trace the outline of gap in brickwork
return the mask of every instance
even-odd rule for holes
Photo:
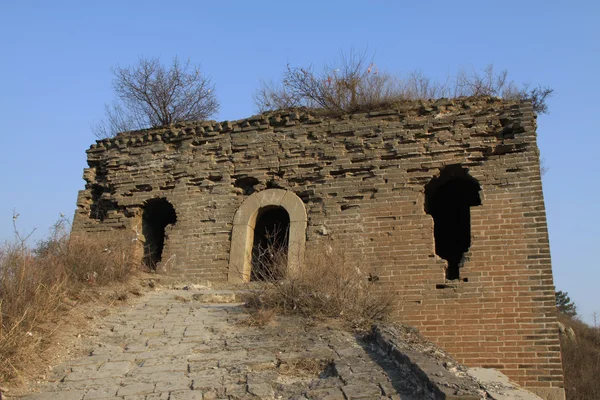
[[[151,269],[156,269],[157,264],[161,261],[165,240],[165,228],[169,225],[175,224],[177,220],[176,212],[172,204],[164,198],[150,199],[144,205],[144,209],[142,217],[142,232],[145,238],[144,247],[144,264]]]
[[[259,180],[257,178],[249,176],[241,177],[234,180],[234,186],[243,190],[244,194],[248,195],[254,193],[255,189],[255,186],[259,184]]]
[[[432,179],[427,185],[425,191],[425,211],[433,217],[434,223],[434,232],[435,252],[438,256],[447,261],[446,280],[460,280],[460,269],[462,265],[464,255],[469,249],[471,245],[471,232],[470,207],[482,205],[479,193],[481,189],[479,183],[468,174],[468,170],[458,165],[450,165],[442,170],[439,177]]]
[[[266,186],[267,189],[283,189],[283,187],[278,182],[274,180],[269,180],[271,181],[267,181]]]
[[[116,206],[116,202],[102,198],[103,193],[105,192],[105,188],[102,186],[94,183],[91,187],[91,194],[92,202],[90,206],[90,218],[96,219],[103,222],[107,215],[108,210],[112,208],[110,207]]]
[[[252,252],[252,264],[250,281],[269,281],[281,279],[287,265],[287,258],[289,243],[290,218],[288,213],[283,207],[275,206],[271,206],[259,210],[255,225]]]

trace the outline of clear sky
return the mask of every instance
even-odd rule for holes
[[[37,227],[33,240],[41,238],[60,214],[73,215],[78,190],[83,189],[82,170],[86,166],[85,151],[95,139],[89,126],[103,118],[104,104],[112,100],[110,66],[134,64],[139,56],[158,56],[168,63],[174,55],[198,63],[213,80],[222,108],[216,120],[237,120],[257,113],[251,97],[262,79],[277,79],[287,64],[321,66],[352,47],[375,53],[375,62],[381,70],[402,73],[418,69],[431,77],[442,79],[461,68],[480,69],[489,64],[507,71],[516,82],[549,85],[556,93],[549,101],[551,114],[538,117],[539,146],[549,172],[543,178],[556,288],[568,291],[588,322],[593,311],[600,311],[600,263],[596,250],[600,249],[599,185],[597,152],[600,148],[598,124],[600,89],[600,1],[511,0],[465,1],[346,0],[342,1],[137,1],[64,1],[0,0],[0,183],[0,239],[11,238],[13,209],[20,213],[19,226],[24,233]]]

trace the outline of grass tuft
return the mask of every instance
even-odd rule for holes
[[[370,271],[364,270],[342,249],[337,249],[327,244],[323,244],[317,249],[307,254],[302,267],[294,271],[287,270],[287,257],[279,255],[270,257],[271,263],[260,266],[263,275],[273,270],[273,279],[263,276],[264,282],[253,288],[247,302],[250,308],[264,313],[270,310],[280,314],[293,314],[311,318],[338,318],[350,324],[354,329],[369,330],[373,322],[387,319],[392,309],[394,301],[393,293],[384,290],[380,283],[373,279]],[[264,252],[271,254],[279,254],[277,250]],[[257,268],[254,261],[253,268]]]

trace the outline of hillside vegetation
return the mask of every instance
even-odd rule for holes
[[[559,320],[561,324],[561,344],[566,396],[568,400],[581,400],[600,399],[600,327],[588,325],[576,317],[574,305],[570,302],[558,304],[560,310],[567,310],[567,312],[559,312]]]

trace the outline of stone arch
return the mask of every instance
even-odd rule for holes
[[[250,280],[252,265],[252,249],[254,242],[254,232],[259,214],[264,211],[275,207],[283,209],[289,217],[288,251],[287,264],[288,271],[299,268],[303,261],[306,238],[307,216],[305,207],[301,199],[291,191],[280,189],[267,189],[251,195],[244,201],[235,214],[233,222],[228,277],[229,282],[246,282]]]

